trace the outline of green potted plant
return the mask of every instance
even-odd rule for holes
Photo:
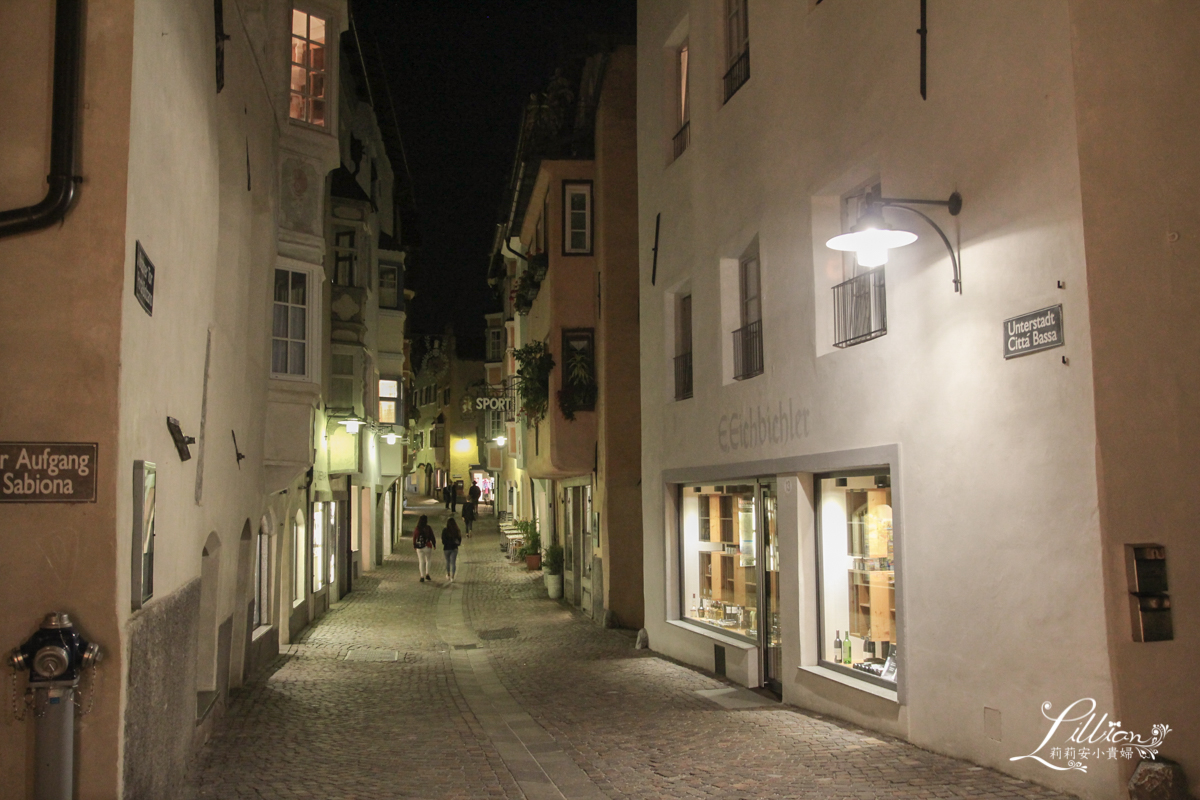
[[[556,542],[547,547],[542,565],[544,573],[544,580],[550,599],[560,599],[563,595],[563,581],[564,551],[561,545]]]
[[[550,373],[556,364],[554,358],[545,342],[535,341],[513,351],[518,365],[516,386],[521,406],[520,414],[530,426],[535,426],[546,416],[549,406],[549,393]]]
[[[532,571],[541,569],[541,546],[540,535],[537,530],[534,522],[530,521],[519,527],[524,535],[524,543],[518,552],[519,556],[524,558],[528,569]]]

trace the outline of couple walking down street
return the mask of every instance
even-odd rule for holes
[[[427,515],[421,515],[413,533],[413,546],[416,551],[420,582],[432,581],[429,572],[430,564],[436,545],[436,537],[432,528],[429,524]],[[462,535],[452,514],[448,519],[441,535],[443,551],[446,564],[446,577],[448,582],[452,583],[456,574],[458,549],[462,540]]]

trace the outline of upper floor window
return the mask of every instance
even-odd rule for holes
[[[741,327],[734,331],[734,379],[741,380],[763,373],[763,344],[761,322],[761,295],[760,266],[757,253],[742,258],[739,265],[739,305]]]
[[[399,400],[399,381],[395,379],[380,379],[378,383],[379,408],[378,413],[378,420],[380,424],[397,424],[397,407]]]
[[[293,119],[323,127],[326,125],[327,96],[326,89],[326,20],[318,16],[294,9],[292,16],[290,99],[289,116]]]
[[[677,131],[673,138],[673,158],[679,158],[687,148],[690,142],[690,111],[689,88],[689,52],[688,45],[686,41],[676,52],[675,64],[676,70],[676,125]]]
[[[356,285],[357,250],[356,245],[356,231],[352,228],[336,227],[334,231],[334,261],[333,284],[337,286],[350,287]]]
[[[725,48],[727,70],[724,77],[724,100],[728,101],[733,95],[750,77],[749,56],[748,13],[748,0],[725,0]]]
[[[503,360],[505,348],[505,337],[506,331],[502,328],[490,328],[487,332],[487,353],[486,357],[488,362],[498,362]]]
[[[272,335],[272,374],[301,377],[307,375],[308,289],[308,276],[307,272],[282,269],[275,269]]]
[[[674,360],[675,372],[675,400],[681,400],[693,397],[692,331],[692,294],[686,294],[677,298],[675,347],[676,355]]]
[[[381,263],[379,267],[379,288],[378,303],[380,308],[389,309],[401,309],[401,304],[400,300],[402,292],[401,287],[402,282],[401,275],[401,268],[397,265]]]
[[[563,253],[575,255],[592,255],[592,183],[588,182],[563,182],[564,209],[563,232]]]

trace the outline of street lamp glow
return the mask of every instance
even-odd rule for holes
[[[352,417],[338,422],[346,427],[346,431],[350,434],[357,434],[362,424],[361,420]]]
[[[459,452],[465,453],[470,450],[471,445],[469,440],[464,438],[465,439],[459,439],[455,444],[455,449]]]
[[[397,440],[397,435],[394,433],[389,433],[385,435],[385,439],[388,445],[395,445]]]
[[[828,247],[835,250],[855,252],[858,264],[864,267],[877,267],[887,263],[889,249],[905,246],[916,241],[917,235],[908,231],[893,229],[880,221],[870,220],[864,227],[856,225],[858,229],[832,238],[826,243]]]
[[[503,435],[495,437],[494,441],[498,446],[503,447],[507,444],[507,437]]]

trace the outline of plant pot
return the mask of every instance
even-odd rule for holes
[[[527,568],[531,571],[540,570],[541,566],[541,554],[532,554],[525,557]]]
[[[556,575],[548,574],[544,574],[544,581],[550,599],[560,599],[563,595],[563,577],[561,573]]]

